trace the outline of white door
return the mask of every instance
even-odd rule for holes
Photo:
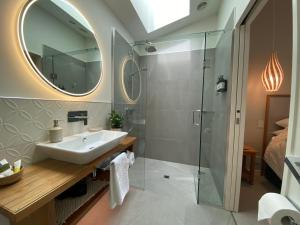
[[[268,0],[257,1],[257,3],[248,15],[244,23],[236,29],[235,51],[234,55],[236,55],[234,62],[233,69],[236,74],[236,88],[232,90],[235,94],[235,99],[231,101],[236,103],[232,105],[231,123],[229,138],[227,174],[226,180],[225,199],[225,208],[228,210],[238,211],[239,207],[239,202],[241,182],[242,161],[244,140],[246,109],[247,82],[248,78],[248,70],[250,38],[250,32],[251,24],[264,7],[268,1]]]

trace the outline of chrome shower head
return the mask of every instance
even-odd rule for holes
[[[156,47],[152,45],[148,45],[150,46],[146,46],[145,50],[149,53],[152,53],[157,51]]]
[[[152,44],[154,43],[149,42],[151,41],[146,40],[145,43],[146,44],[145,51],[149,53],[152,53],[157,51],[156,47]]]
[[[146,45],[145,50],[146,52],[151,53],[156,52],[157,50],[155,46],[150,41],[146,40],[144,41],[135,41],[133,45],[132,44],[133,49],[135,46],[141,46]]]

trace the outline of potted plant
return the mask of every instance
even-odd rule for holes
[[[123,128],[123,123],[124,119],[122,115],[118,113],[114,110],[112,110],[111,114],[110,112],[110,117],[109,119],[111,124],[111,128],[114,130],[121,130],[122,126]]]

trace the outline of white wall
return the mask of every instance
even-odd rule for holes
[[[102,81],[97,90],[88,96],[82,97],[73,97],[64,95],[49,86],[40,78],[36,74],[24,58],[23,54],[19,45],[17,32],[18,16],[26,0],[0,0],[0,11],[1,15],[0,26],[1,33],[0,52],[0,96],[33,98],[56,99],[78,101],[98,101],[111,102],[111,33],[113,26],[124,36],[130,41],[133,41],[130,35],[102,0],[91,0],[87,1],[75,0],[70,1],[82,12],[90,23],[94,30],[102,51],[104,64]]]
[[[199,50],[204,49],[204,32],[211,31],[215,31],[217,28],[217,17],[218,16],[214,15],[210,17],[192,24],[169,34],[152,41],[156,45],[157,51],[153,55],[162,54],[180,52]],[[207,42],[207,48],[215,48],[221,34],[222,33],[218,33],[209,36]],[[141,55],[150,55],[145,51],[143,46],[137,48]]]
[[[218,29],[224,29],[225,26],[232,12],[233,11],[234,11],[234,15],[235,25],[239,22],[241,17],[244,15],[245,15],[246,9],[248,9],[251,3],[255,1],[253,0],[223,0],[222,3],[221,7],[218,14],[218,20],[217,25]]]
[[[261,74],[265,67],[273,51],[273,46],[272,42],[273,38],[273,25],[272,18],[273,8],[272,1],[268,2],[260,13],[253,22],[251,26],[250,43],[250,49],[248,73],[247,100],[246,120],[245,129],[245,143],[255,147],[255,149],[259,151],[257,159],[258,164],[260,161],[263,142],[263,127],[259,127],[259,121],[264,122],[266,101],[266,94],[290,94],[292,62],[292,19],[291,0],[282,1],[278,0],[276,2],[276,48],[279,60],[284,71],[285,75],[281,88],[275,93],[266,92],[261,81]]]
[[[174,35],[187,34],[204,32],[209,31],[220,30],[224,29],[233,11],[234,13],[234,25],[236,26],[237,23],[240,22],[241,18],[246,15],[247,12],[255,0],[223,0],[220,7],[218,14],[210,17],[204,20],[200,20],[200,21],[192,24],[176,31],[165,36],[164,39]],[[208,47],[211,48],[215,48],[216,44],[218,41],[219,34],[214,37],[212,37]],[[211,40],[216,39],[213,41]]]
[[[183,28],[171,33],[168,35],[167,36],[171,35],[182,34],[201,33],[199,32],[213,31],[217,29],[218,19],[217,15],[213,15],[209,17],[201,20],[197,22],[191,24]]]

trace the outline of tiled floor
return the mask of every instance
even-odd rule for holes
[[[130,174],[132,182],[135,186],[139,186],[139,188],[132,188],[126,198],[122,206],[113,210],[109,209],[109,197],[107,193],[98,203],[78,224],[81,225],[220,225],[236,225],[231,214],[231,213],[220,208],[215,207],[203,204],[199,205],[196,204],[195,190],[193,173],[195,168],[190,166],[156,160],[146,160],[144,165],[144,158],[136,162],[135,167],[131,168]],[[143,182],[145,174],[143,169],[145,165],[146,171],[146,183]],[[163,178],[163,175],[169,175],[170,179]],[[213,188],[210,193],[214,193]],[[139,189],[145,187],[145,190]]]
[[[132,186],[144,189],[145,188],[149,191],[157,194],[171,197],[176,196],[182,196],[192,202],[196,203],[197,183],[197,179],[198,167],[189,165],[146,158],[138,158],[134,166],[130,170],[130,178]],[[201,201],[208,204],[221,206],[222,202],[217,191],[214,181],[208,168],[201,168],[200,190],[199,195]],[[164,175],[169,176],[169,179],[164,178]],[[169,190],[173,190],[171,194]]]
[[[281,190],[279,190],[270,183],[262,176],[260,176],[259,171],[255,174],[255,176],[254,185],[249,185],[245,183],[242,183],[240,199],[240,211],[239,213],[235,213],[233,214],[235,218],[238,225],[266,225],[269,223],[263,222],[258,223],[257,220],[257,213],[258,201],[261,197],[264,194],[268,192],[277,192],[277,193]]]

